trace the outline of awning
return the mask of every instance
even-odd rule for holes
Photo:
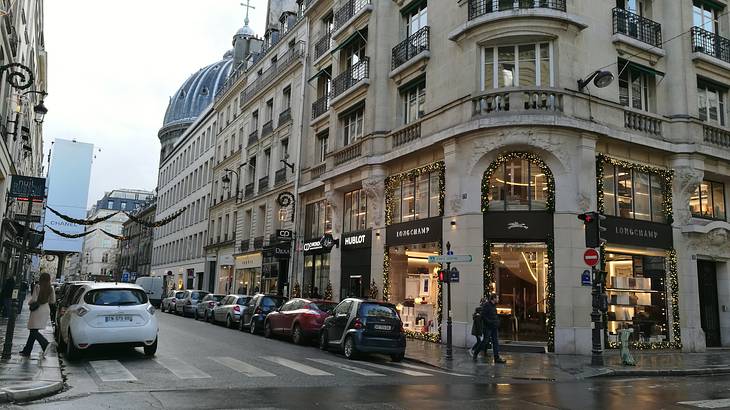
[[[654,69],[631,61],[627,61],[623,60],[624,64],[627,64],[629,68],[636,70],[649,75],[656,76],[660,76],[664,77],[666,75],[662,72]],[[621,72],[625,67],[625,66],[620,69]]]
[[[310,82],[315,79],[319,77],[324,74],[331,78],[331,75],[328,73],[326,68],[319,71],[307,81]]]
[[[367,32],[367,28],[365,28],[354,32],[334,49],[330,52],[333,54],[338,51],[349,45],[357,39],[360,38],[367,43],[367,38],[366,36]]]

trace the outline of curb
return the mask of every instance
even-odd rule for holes
[[[730,367],[724,367],[722,368],[706,368],[684,369],[668,369],[646,370],[636,369],[638,370],[619,370],[611,369],[608,373],[600,374],[590,377],[603,377],[607,378],[612,377],[620,377],[661,376],[685,376],[708,375],[713,375],[730,374]]]
[[[1,388],[0,391],[0,403],[4,403],[16,401],[26,401],[41,398],[58,392],[63,389],[63,382],[59,381],[53,382],[34,382]]]

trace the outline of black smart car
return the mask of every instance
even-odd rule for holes
[[[324,323],[320,332],[319,341],[320,349],[325,350],[335,347],[343,351],[347,359],[353,359],[360,353],[380,353],[389,355],[393,361],[398,362],[404,358],[406,346],[406,339],[400,318],[394,305],[387,303],[372,300],[356,298],[348,298],[338,304]]]

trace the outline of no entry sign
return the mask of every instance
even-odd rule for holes
[[[587,265],[592,267],[597,265],[599,260],[599,254],[595,249],[589,248],[584,253],[584,261]]]

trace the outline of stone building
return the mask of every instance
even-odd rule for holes
[[[122,224],[122,231],[121,235],[130,239],[118,241],[119,253],[117,272],[127,273],[128,281],[133,283],[137,277],[150,276],[153,234],[154,228],[149,228],[131,218],[130,218]],[[136,210],[131,215],[147,223],[152,223],[155,221],[156,209],[156,197],[151,197]]]

